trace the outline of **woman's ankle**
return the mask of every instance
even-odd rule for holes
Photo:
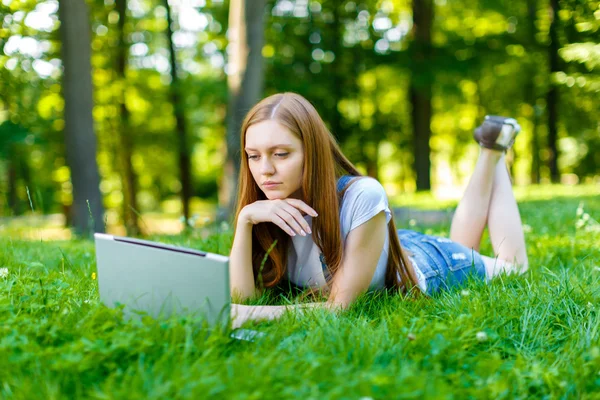
[[[493,149],[482,147],[480,149],[480,153],[479,157],[484,159],[496,165],[499,161],[504,159],[505,153],[504,151]]]

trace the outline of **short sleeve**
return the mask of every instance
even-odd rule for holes
[[[392,215],[389,207],[388,198],[384,188],[376,179],[369,177],[361,177],[363,178],[354,179],[344,195],[340,212],[340,220],[342,235],[344,239],[350,231],[361,225],[381,212],[384,211],[386,215],[386,223],[389,223]]]

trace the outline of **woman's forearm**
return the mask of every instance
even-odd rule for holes
[[[253,225],[242,218],[238,218],[238,220],[229,260],[230,289],[232,297],[237,301],[241,301],[254,296],[256,292],[255,288],[251,254],[252,250],[252,229]]]

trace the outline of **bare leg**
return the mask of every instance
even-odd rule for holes
[[[450,239],[465,246],[479,251],[480,247],[481,238],[487,222],[493,190],[492,190],[495,183],[495,174],[497,170],[497,165],[504,164],[498,162],[503,156],[503,152],[482,148],[474,170],[463,196],[456,209],[452,222],[450,230]]]
[[[488,228],[495,255],[500,262],[494,262],[493,271],[488,269],[489,260],[485,263],[490,278],[501,272],[525,272],[528,267],[528,261],[524,236],[519,210],[513,192],[509,175],[503,156],[496,166],[491,199],[489,204],[488,219]]]

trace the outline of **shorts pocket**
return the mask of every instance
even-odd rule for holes
[[[438,251],[446,263],[447,268],[451,271],[457,271],[474,266],[474,250],[468,248],[447,238],[431,236],[426,236],[421,238],[421,241],[428,243]]]

